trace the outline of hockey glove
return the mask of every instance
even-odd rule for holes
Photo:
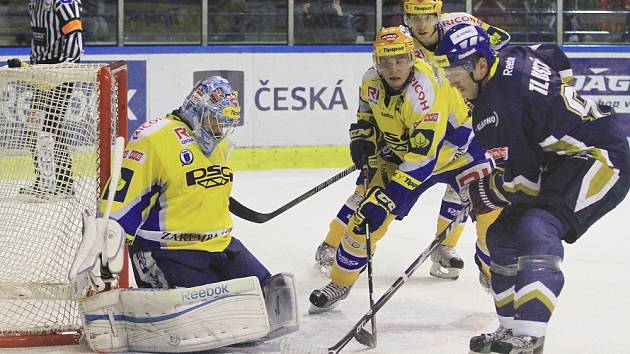
[[[504,197],[496,183],[497,179],[502,179],[503,172],[499,169],[495,170],[489,175],[479,180],[476,180],[464,186],[460,191],[460,198],[464,204],[472,204],[472,212],[475,214],[483,214],[488,213],[496,209],[505,207],[509,205],[509,201]]]
[[[24,62],[17,58],[12,58],[8,60],[7,61],[8,67],[11,68],[24,68],[28,67],[28,64]]]
[[[368,225],[372,233],[381,227],[386,217],[396,206],[395,202],[386,193],[381,187],[376,186],[371,188],[353,216],[354,222],[348,225],[357,225],[353,231],[354,233],[361,234],[365,234],[365,225]]]
[[[359,170],[362,168],[364,156],[368,156],[369,166],[371,168],[376,168],[376,157],[378,130],[373,124],[365,120],[359,120],[358,122],[352,123],[349,130],[350,138],[350,150],[352,161]]]

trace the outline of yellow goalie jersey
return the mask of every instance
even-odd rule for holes
[[[114,199],[111,217],[119,222],[133,242],[132,251],[160,248],[165,249],[180,249],[222,252],[231,241],[232,220],[229,211],[229,197],[231,192],[233,177],[232,170],[225,161],[229,146],[224,140],[215,148],[210,157],[203,153],[192,134],[191,129],[173,113],[164,118],[153,119],[140,126],[132,135],[125,149],[120,181]],[[105,196],[99,208],[102,213],[105,207]]]
[[[443,69],[432,66],[417,58],[409,84],[400,94],[392,96],[388,94],[378,73],[373,67],[364,74],[360,94],[360,101],[357,118],[376,122],[388,146],[402,162],[398,167],[405,179],[413,179],[399,182],[412,190],[432,175],[456,169],[484,156],[485,152],[481,149],[468,150],[473,138],[471,126],[472,121],[469,109],[464,100],[457,90],[450,86],[444,75]],[[398,178],[396,173],[392,179]]]
[[[490,37],[492,47],[496,51],[498,51],[505,47],[509,42],[511,38],[508,32],[498,27],[492,26],[486,23],[474,16],[465,12],[457,12],[453,13],[445,13],[440,16],[439,25],[441,33],[445,33],[452,27],[458,24],[469,24],[478,26],[484,29]],[[416,56],[432,64],[441,66],[443,59],[434,55],[435,47],[427,48],[414,37],[414,44],[416,49],[414,53]]]

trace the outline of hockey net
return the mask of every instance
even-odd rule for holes
[[[70,300],[69,291],[68,272],[81,239],[81,214],[84,208],[96,212],[100,194],[109,177],[111,147],[116,136],[127,137],[127,67],[124,61],[109,64],[73,64],[35,65],[25,68],[0,68],[0,347],[55,345],[76,343],[81,335],[81,321],[78,302]],[[121,281],[121,286],[126,286],[126,276]]]

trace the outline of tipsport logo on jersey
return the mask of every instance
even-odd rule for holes
[[[241,117],[240,121],[239,126],[243,125],[245,121],[245,109],[244,104],[245,100],[244,75],[244,71],[224,70],[210,70],[208,71],[195,71],[193,74],[193,86],[199,81],[207,78],[211,76],[220,76],[226,79],[230,84],[233,90],[237,90],[238,94],[237,96],[239,105],[241,108]]]
[[[570,58],[575,78],[574,86],[583,97],[588,98],[600,104],[608,105],[614,108],[617,113],[630,116],[630,74],[630,58]]]

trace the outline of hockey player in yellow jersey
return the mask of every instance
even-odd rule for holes
[[[434,65],[443,66],[444,57],[434,55],[436,48],[444,33],[456,24],[465,23],[473,24],[484,28],[490,36],[493,48],[497,51],[506,46],[510,40],[509,33],[500,28],[489,25],[472,15],[464,12],[442,13],[442,0],[405,0],[404,5],[404,21],[414,38],[415,50],[415,55]],[[488,227],[497,218],[500,211],[496,210],[489,214],[479,215],[476,219],[476,231],[478,236],[476,245],[475,260],[481,271],[480,280],[487,290],[488,286],[490,259],[485,240]],[[447,236],[441,247],[437,249],[432,255],[433,264],[429,273],[435,276],[448,277],[448,273],[443,274],[441,264],[447,264],[450,257],[460,258],[454,250],[464,229],[464,224],[461,224]],[[438,233],[445,228],[454,217],[454,212],[461,210],[463,206],[459,197],[451,188],[447,187],[440,210],[437,229]]]
[[[271,275],[267,269],[233,234],[233,224],[229,209],[229,199],[232,188],[233,174],[229,161],[231,147],[226,138],[240,122],[240,108],[237,95],[227,80],[218,76],[213,76],[197,83],[180,107],[164,117],[150,120],[140,126],[131,136],[125,149],[121,172],[121,180],[116,189],[111,215],[123,228],[128,239],[133,271],[137,285],[142,288],[168,289],[188,288],[253,276],[257,278],[268,306],[274,306],[269,319],[271,330],[275,330],[273,316],[283,312],[295,321],[290,329],[298,329],[292,275],[284,273]],[[281,301],[274,298],[278,292],[287,295]],[[107,195],[101,204],[101,214],[105,208]],[[280,310],[278,303],[288,305]]]
[[[374,66],[363,75],[357,119],[350,127],[351,144],[350,148],[354,163],[360,163],[367,154],[370,167],[369,189],[364,196],[355,193],[355,206],[351,210],[346,229],[336,251],[328,285],[313,291],[310,297],[312,313],[322,312],[331,308],[348,295],[350,289],[367,263],[365,227],[370,226],[372,245],[384,236],[389,224],[395,219],[403,220],[421,194],[428,188],[437,183],[449,184],[456,192],[468,181],[480,178],[492,170],[493,162],[485,156],[485,151],[476,141],[472,132],[469,110],[460,94],[449,85],[442,69],[432,66],[413,55],[414,46],[412,37],[405,26],[382,28],[378,33],[374,45]],[[357,184],[364,183],[362,174]],[[384,146],[376,148],[380,141]]]
[[[444,60],[434,54],[437,45],[444,33],[454,26],[462,23],[475,25],[481,27],[489,34],[493,48],[496,52],[508,44],[510,40],[510,34],[502,29],[488,24],[474,16],[465,12],[442,13],[442,0],[405,0],[404,5],[404,23],[410,30],[414,38],[414,42],[416,50],[415,55],[433,64],[442,65]]]
[[[495,50],[499,50],[509,42],[510,36],[506,31],[486,24],[472,15],[463,12],[442,14],[442,1],[436,0],[405,0],[404,5],[404,14],[405,24],[409,29],[414,41],[415,55],[431,64],[441,66],[440,58],[433,55],[441,34],[457,23],[472,23],[483,27],[491,32]],[[342,237],[350,215],[357,207],[356,201],[363,195],[363,186],[359,183],[353,195],[349,197],[336,216],[330,223],[328,232],[325,239],[318,248],[315,255],[317,266],[325,273],[329,272],[335,256],[335,250]],[[432,276],[448,279],[458,279],[459,271],[464,265],[463,259],[456,253],[455,248],[464,229],[464,225],[460,225],[448,235],[445,241],[432,255],[433,264],[430,270]],[[475,261],[480,269],[480,283],[488,290],[489,268],[490,259],[485,242],[486,230],[498,215],[500,211],[494,211],[477,219],[477,247],[475,257]],[[458,194],[448,185],[441,205],[437,223],[437,233],[441,232],[463,207]]]

